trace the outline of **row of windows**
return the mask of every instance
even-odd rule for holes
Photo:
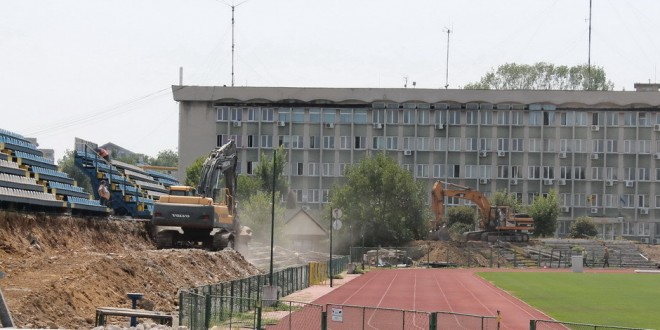
[[[586,126],[590,125],[616,127],[623,125],[625,127],[650,127],[656,124],[660,124],[660,112],[636,112],[632,111],[620,112],[552,111],[531,111],[527,112],[517,111],[438,110],[434,111],[410,109],[399,110],[377,109],[293,108],[248,108],[216,107],[217,121],[221,122],[234,121],[262,122],[321,123],[360,124],[372,123],[413,125],[418,124],[427,125],[431,124],[470,125],[511,125],[518,126],[522,125],[535,126]],[[367,121],[369,111],[371,115],[371,122]]]
[[[338,140],[333,136],[278,135],[276,146],[282,146],[287,149],[337,149],[349,150],[353,149],[362,150],[368,149],[375,150],[405,150],[428,151],[473,151],[538,152],[612,153],[643,154],[650,154],[654,142],[656,151],[660,153],[660,140],[625,140],[621,141],[612,139],[550,139],[532,138],[528,139],[518,138],[472,138],[450,137],[409,137],[387,136],[375,136],[371,138],[371,143],[367,145],[367,138],[363,136],[340,136]],[[273,148],[273,136],[269,135],[236,135],[217,135],[217,145],[220,146],[230,140],[234,140],[238,148]]]
[[[650,196],[645,194],[599,194],[577,193],[559,193],[558,196],[560,207],[600,208],[599,213],[601,213],[603,208],[610,209],[628,209],[649,208],[650,200]],[[445,200],[447,206],[468,205],[475,205],[471,201],[455,197],[446,197]],[[520,192],[509,192],[513,195],[520,201],[523,201],[524,194]],[[540,194],[531,192],[527,194],[527,201],[532,201]],[[655,195],[654,206],[656,209],[660,209],[660,195]],[[490,194],[484,193],[488,198]]]

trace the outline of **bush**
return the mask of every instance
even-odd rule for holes
[[[468,232],[473,230],[473,225],[464,223],[456,222],[449,227],[449,234],[452,240],[455,241],[463,241],[463,236],[462,238],[463,233]]]
[[[584,217],[578,217],[572,224],[570,228],[570,233],[569,237],[574,238],[591,238],[598,235],[598,231],[596,225],[590,217],[582,216]]]

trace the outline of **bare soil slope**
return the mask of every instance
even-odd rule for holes
[[[26,328],[91,328],[94,322],[95,308],[103,306],[116,307],[131,307],[126,293],[133,292],[145,293],[140,308],[170,312],[177,311],[178,289],[208,284],[255,275],[261,272],[235,251],[211,252],[193,249],[177,250],[157,250],[150,239],[145,222],[125,221],[114,221],[96,218],[82,219],[63,216],[54,217],[43,215],[0,211],[0,271],[6,273],[0,284],[16,326]]]

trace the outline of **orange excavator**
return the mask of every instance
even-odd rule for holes
[[[469,187],[442,181],[437,181],[434,185],[432,191],[432,208],[435,215],[435,219],[433,223],[433,229],[437,231],[441,229],[444,218],[444,214],[445,206],[444,201],[445,197],[453,197],[468,200],[472,202],[477,206],[479,213],[479,230],[464,233],[463,237],[466,241],[473,240],[478,240],[491,242],[499,240],[518,242],[527,242],[529,239],[529,234],[533,232],[534,228],[534,222],[532,218],[525,214],[513,214],[512,209],[508,206],[492,206],[487,198],[480,192]]]

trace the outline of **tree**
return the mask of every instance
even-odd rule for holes
[[[88,193],[93,193],[93,189],[89,177],[78,168],[75,164],[75,156],[74,151],[66,150],[62,159],[58,160],[58,165],[63,173],[67,173],[71,178],[75,180],[78,186],[84,188]]]
[[[345,226],[349,226],[358,232],[363,232],[366,245],[396,246],[413,239],[423,239],[428,232],[429,226],[430,212],[429,208],[425,203],[428,193],[422,183],[414,180],[410,172],[401,168],[394,159],[379,152],[377,155],[365,158],[361,161],[348,167],[345,172],[345,181],[340,185],[334,186],[331,191],[331,208],[341,208],[343,212],[342,220]]]
[[[564,65],[558,66],[544,62],[539,62],[532,65],[511,63],[507,63],[499,66],[496,71],[492,71],[483,76],[479,82],[471,83],[464,86],[465,89],[522,90],[594,90],[605,91],[614,89],[614,84],[606,78],[606,73],[602,67],[592,66],[589,70],[589,66],[585,64],[569,67]]]
[[[260,191],[255,194],[251,195],[247,201],[240,204],[239,213],[240,219],[242,224],[248,226],[252,229],[254,240],[264,243],[270,242],[272,211],[271,206],[271,192]],[[284,208],[277,203],[275,204],[275,232],[276,241],[280,242],[284,241],[282,237],[284,225]],[[279,200],[279,193],[276,193],[276,200]]]
[[[554,234],[556,228],[560,210],[559,203],[556,190],[552,190],[545,196],[540,195],[535,197],[532,203],[529,207],[528,213],[534,220],[534,236],[539,237],[544,237]]]
[[[199,183],[201,174],[201,170],[204,163],[207,157],[208,156],[201,156],[194,161],[186,170],[185,185],[193,187],[197,187]]]
[[[520,213],[523,209],[521,202],[519,201],[514,193],[508,193],[505,191],[497,191],[491,196],[490,201],[491,205],[496,206],[506,206],[510,207],[512,213]]]
[[[477,211],[472,207],[465,205],[461,205],[448,208],[447,211],[447,220],[446,225],[451,239],[457,241],[462,240],[463,233],[471,231],[475,229],[475,219],[477,215]]]
[[[255,174],[259,179],[262,184],[262,191],[272,191],[273,183],[273,159],[272,155],[266,155],[266,153],[262,153],[261,157],[261,161],[256,167],[254,171]],[[286,159],[287,155],[282,145],[276,151],[275,156],[275,160],[277,176],[276,180],[276,190],[282,193],[286,193],[287,187],[286,181],[283,175],[286,164]]]
[[[240,174],[237,178],[236,197],[239,202],[244,202],[248,201],[251,196],[263,190],[262,189],[263,184],[258,177],[252,175]]]
[[[172,150],[160,150],[155,158],[151,158],[150,165],[158,166],[162,166],[175,167],[178,165],[178,153]]]
[[[598,231],[596,225],[591,218],[586,216],[582,216],[577,218],[571,225],[570,230],[570,238],[590,238],[598,235]]]

